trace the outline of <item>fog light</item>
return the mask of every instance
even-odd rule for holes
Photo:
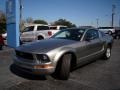
[[[34,69],[38,69],[45,68],[43,69],[47,68],[50,68],[54,66],[50,64],[45,64],[47,65],[36,65],[35,64]]]

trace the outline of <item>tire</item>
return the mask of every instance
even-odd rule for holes
[[[107,34],[112,35],[112,32],[110,31],[107,32],[109,33]]]
[[[118,40],[120,38],[117,34],[116,39]]]
[[[62,80],[68,80],[70,74],[71,60],[71,56],[73,55],[69,54],[64,54],[66,55],[63,55],[59,64],[57,68],[58,71],[59,69],[58,74],[58,78]]]
[[[106,49],[105,53],[103,54],[103,58],[104,60],[108,60],[111,56],[111,47],[109,45]]]
[[[38,36],[38,40],[40,40],[45,39],[41,36]]]

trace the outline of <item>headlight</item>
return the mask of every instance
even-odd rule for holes
[[[50,62],[49,57],[47,55],[43,54],[37,54],[36,57],[37,57],[37,61],[39,64],[42,63],[46,63]]]

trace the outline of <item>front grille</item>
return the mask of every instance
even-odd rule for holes
[[[29,53],[18,51],[16,49],[15,53],[16,51],[16,56],[26,59],[34,60],[32,59],[34,59],[32,54],[30,53]]]
[[[20,71],[32,72],[32,69],[29,69],[22,67],[19,66],[14,64],[14,68]]]

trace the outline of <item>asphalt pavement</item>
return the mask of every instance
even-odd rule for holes
[[[41,76],[31,76],[26,74],[21,77],[17,76],[10,71],[10,66],[12,63],[13,62],[12,57],[14,53],[14,50],[10,48],[6,47],[5,46],[3,51],[0,51],[0,90],[120,90],[120,40],[115,40],[114,43],[112,51],[112,55],[110,59],[110,60],[105,61],[103,60],[98,60],[87,65],[80,67],[75,70],[71,72],[69,80],[57,80],[50,76],[45,76],[47,77]]]

